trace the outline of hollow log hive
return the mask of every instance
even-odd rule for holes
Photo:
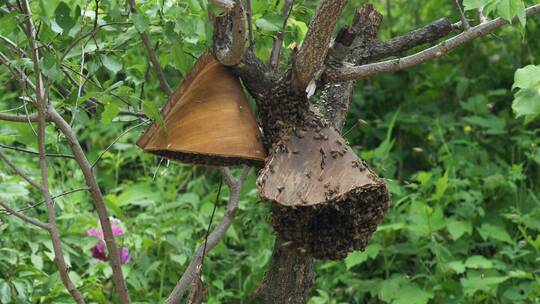
[[[364,249],[369,239],[391,204],[385,181],[368,168],[367,164],[358,158],[340,134],[321,117],[314,108],[310,108],[304,97],[295,96],[288,90],[284,90],[287,79],[282,79],[276,86],[269,100],[259,109],[262,116],[266,143],[271,144],[270,155],[257,181],[262,200],[272,203],[272,226],[285,240],[294,242],[318,259],[342,259],[351,251]]]

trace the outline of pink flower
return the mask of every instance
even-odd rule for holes
[[[125,264],[130,262],[131,260],[131,256],[129,255],[129,251],[127,247],[123,247],[121,248],[120,249],[120,258],[121,264]]]
[[[95,246],[91,248],[92,257],[104,261],[108,260],[108,256],[106,252],[106,247],[105,245],[103,231],[100,229],[91,228],[91,229],[86,230],[86,235],[89,237],[96,237],[99,241]],[[112,232],[114,236],[123,236],[124,232],[121,226],[121,222],[118,218],[110,217]],[[121,264],[129,263],[132,259],[129,253],[129,249],[126,247],[121,247],[119,251]]]
[[[114,236],[122,236],[124,234],[122,228],[120,226],[114,225],[116,226],[112,226],[112,231]]]
[[[92,256],[97,259],[100,260],[105,261],[107,260],[107,256],[105,250],[105,246],[104,242],[100,241],[95,246],[91,248]]]

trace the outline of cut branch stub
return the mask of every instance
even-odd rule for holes
[[[259,129],[249,108],[246,95],[243,91],[238,78],[233,75],[229,68],[219,63],[212,54],[207,53],[200,57],[190,72],[162,110],[164,129],[160,127],[159,123],[154,122],[138,141],[137,145],[145,151],[171,159],[193,164],[225,166],[239,164],[262,166],[266,155]]]
[[[275,145],[271,155],[257,182],[263,200],[273,203],[273,226],[283,239],[297,243],[315,257],[321,259],[343,259],[349,251],[362,250],[365,246],[389,207],[390,197],[386,187],[386,183],[367,167],[366,163],[360,160],[333,127],[321,124],[321,118],[312,118],[305,124],[283,138],[280,144]]]

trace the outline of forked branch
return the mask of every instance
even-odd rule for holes
[[[381,62],[357,66],[348,66],[332,68],[326,71],[325,80],[329,82],[339,82],[367,77],[373,75],[389,72],[393,72],[412,67],[442,56],[454,49],[477,38],[485,36],[491,33],[498,28],[510,23],[502,18],[498,18],[491,21],[486,22],[470,28],[469,30],[442,42],[435,46],[406,57],[389,60]],[[540,14],[540,4],[526,8],[526,15],[529,17],[536,14]]]

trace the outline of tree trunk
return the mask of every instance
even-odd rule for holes
[[[296,247],[292,242],[286,242],[278,236],[276,240],[271,263],[265,278],[262,283],[256,291],[251,302],[264,304],[287,303],[303,303],[307,302],[308,294],[314,280],[313,258],[300,248]]]

